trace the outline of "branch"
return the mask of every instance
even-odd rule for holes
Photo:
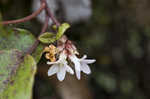
[[[48,8],[46,0],[40,0],[42,1],[40,2],[45,4],[46,16],[45,22],[41,31],[40,35],[44,33],[46,30],[48,26],[49,18],[50,17],[53,22],[57,27],[61,25],[60,24],[59,21],[55,18],[53,14],[51,13],[50,8]],[[31,54],[37,47],[39,43],[39,40],[36,40],[29,50],[28,49],[27,54]]]
[[[54,16],[50,10],[50,9],[47,5],[47,4],[46,0],[41,0],[41,7],[36,11],[30,15],[24,18],[16,20],[6,21],[1,22],[3,25],[12,24],[25,22],[30,20],[34,18],[38,15],[44,10],[46,11],[46,15],[45,13],[46,17],[45,15],[46,19],[45,17],[45,22],[41,31],[40,35],[45,32],[48,26],[49,19],[50,17],[53,22],[57,27],[61,25],[60,24],[56,18]],[[33,45],[29,48],[25,54],[32,54],[32,53],[37,47],[39,43],[39,40],[36,40]]]
[[[34,43],[29,49],[26,53],[27,54],[31,54],[37,47],[39,43],[39,40],[36,40]],[[45,33],[48,26],[49,18],[49,17],[50,16],[46,15],[45,23],[44,24],[41,31],[40,35],[44,33],[44,31]]]
[[[46,5],[44,2],[41,4],[41,6],[37,11],[26,17],[21,19],[8,21],[3,21],[2,23],[3,25],[12,24],[25,22],[30,20],[34,18],[39,14],[40,14],[43,9],[45,9]]]
[[[47,6],[46,5],[46,10],[49,16],[54,23],[54,25],[55,23],[57,27],[61,25],[60,24],[54,16],[51,11],[49,7]]]
[[[48,5],[46,1],[47,0],[41,0],[42,3],[43,1],[46,5],[45,9],[48,15],[51,19],[52,21],[57,27],[61,25],[60,24],[59,21],[55,18],[50,9],[47,5]]]

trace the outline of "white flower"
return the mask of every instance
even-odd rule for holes
[[[66,73],[67,72],[68,72],[73,75],[74,73],[74,72],[71,67],[67,64],[66,58],[67,58],[66,54],[63,52],[62,52],[59,57],[58,61],[54,62],[48,62],[46,63],[50,65],[53,64],[48,71],[48,76],[50,76],[56,73],[57,75],[57,77],[59,81],[63,81],[65,77]]]
[[[97,60],[93,59],[85,59],[88,57],[85,55],[81,58],[77,58],[77,56],[73,54],[74,55],[71,55],[69,56],[70,60],[74,63],[75,67],[75,71],[76,73],[77,79],[81,79],[80,78],[81,73],[80,75],[81,71],[82,71],[87,74],[90,74],[91,72],[90,67],[87,65],[93,63]]]

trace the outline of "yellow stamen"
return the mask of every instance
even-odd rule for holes
[[[57,49],[54,45],[50,44],[52,45],[49,45],[49,47],[45,47],[44,52],[47,52],[45,56],[47,58],[45,59],[50,59],[50,61],[55,62],[56,60],[55,56],[57,53]]]

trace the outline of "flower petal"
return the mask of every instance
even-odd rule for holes
[[[80,60],[74,55],[70,56],[69,55],[70,60],[74,63],[75,67],[76,70],[80,71]]]
[[[53,65],[49,68],[48,72],[48,76],[50,76],[54,74],[58,71],[58,66],[57,65]]]
[[[81,77],[81,71],[75,69],[76,73],[76,76],[79,81]]]
[[[59,81],[63,81],[65,77],[66,72],[66,68],[63,66],[59,66],[59,68],[57,69],[59,69],[57,73],[57,77]]]
[[[66,65],[66,71],[73,75],[74,73],[74,72],[70,66]]]
[[[82,60],[87,58],[87,55],[85,55],[80,59]]]
[[[67,56],[65,52],[66,51],[64,51],[60,53],[59,60],[66,60]]]
[[[95,62],[97,60],[93,59],[87,59],[80,61],[83,63],[90,64]]]
[[[47,63],[48,65],[57,64],[58,62],[59,61],[53,62],[48,61]]]
[[[84,73],[89,74],[91,73],[91,71],[90,67],[86,64],[81,64],[81,69]]]
[[[76,76],[79,81],[80,79],[80,75],[81,77],[80,71],[81,73],[80,66],[80,60],[74,55],[70,55],[69,57],[72,62],[74,63],[75,67]]]

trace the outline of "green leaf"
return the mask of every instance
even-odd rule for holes
[[[32,56],[28,55],[25,56],[23,60],[22,55],[22,53],[17,50],[10,50],[6,51],[0,51],[0,99],[31,99],[32,94],[32,90],[34,78],[36,70],[36,63]]]
[[[36,39],[29,31],[22,29],[17,29],[19,28],[14,29],[5,27],[1,28],[0,29],[0,50],[4,50],[17,49],[24,53],[27,52],[28,49],[33,45],[36,40]],[[41,45],[39,45],[37,49],[39,50],[34,50],[36,51],[34,52],[39,54],[34,54],[34,58],[36,59],[36,62],[38,62],[41,56],[42,50],[43,50],[43,46]]]
[[[39,40],[43,43],[47,43],[46,44],[52,43],[56,41],[56,35],[53,33],[47,32],[39,36]]]
[[[64,33],[70,26],[68,23],[64,23],[60,25],[58,29],[58,31],[56,35],[56,40],[60,39]]]
[[[58,31],[56,35],[53,33],[47,32],[39,36],[39,40],[43,43],[47,44],[55,42],[55,41],[60,39],[64,33],[70,26],[68,23],[64,23],[62,24],[58,27]],[[54,24],[53,28],[56,29],[56,27]]]

